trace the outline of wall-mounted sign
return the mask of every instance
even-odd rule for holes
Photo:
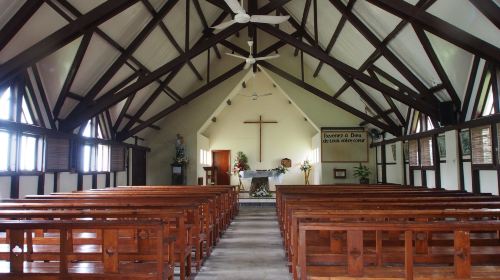
[[[332,128],[322,128],[321,135],[321,154],[322,162],[368,162],[368,136],[366,131],[360,129]]]

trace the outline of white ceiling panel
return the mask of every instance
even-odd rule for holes
[[[91,10],[102,4],[106,2],[105,0],[87,0],[83,1],[79,0],[68,0],[69,3],[74,7],[80,11],[80,13],[85,14]]]
[[[151,71],[153,71],[164,64],[173,59],[177,57],[179,54],[159,27],[156,27],[135,52],[134,56]]]
[[[46,57],[37,63],[38,70],[50,107],[53,108],[56,102],[69,70],[81,41],[81,37],[80,37],[54,53]]]
[[[98,35],[93,35],[86,52],[83,60],[79,68],[71,89],[75,94],[84,95],[89,91],[94,84],[98,81],[111,65],[119,56],[121,53],[114,48]]]
[[[99,93],[94,99],[97,99],[117,85],[133,74],[134,72],[131,68],[126,65],[125,65],[120,68],[120,69],[106,85]]]
[[[26,0],[17,1],[7,0],[0,0],[0,29],[4,27],[4,26],[15,14],[26,2]]]
[[[330,54],[341,61],[357,69],[362,65],[375,49],[365,38],[353,25],[348,22],[347,21],[335,45]]]
[[[0,63],[4,63],[18,54],[40,41],[67,24],[67,21],[64,19],[56,12],[46,4],[43,4],[35,13],[23,26],[11,40],[7,46],[0,53]]]
[[[379,39],[382,40],[401,22],[400,18],[393,15],[380,8],[365,1],[357,1],[353,8],[353,12],[366,26],[370,28],[372,32],[376,34]]]
[[[142,120],[147,120],[155,115],[161,111],[167,108],[175,103],[171,98],[164,93],[161,93],[156,99],[148,108],[148,109],[141,117]]]

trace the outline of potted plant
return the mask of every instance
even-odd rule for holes
[[[237,152],[232,171],[234,175],[237,175],[239,180],[239,185],[238,189],[243,191],[243,185],[241,180],[241,176],[240,172],[242,171],[249,170],[250,168],[248,164],[248,159],[246,155],[242,152],[241,151]]]
[[[360,163],[358,167],[354,167],[354,171],[353,175],[359,179],[360,184],[368,184],[369,182],[369,177],[371,173],[367,166],[363,165]]]

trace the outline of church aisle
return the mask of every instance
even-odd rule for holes
[[[275,207],[240,207],[240,213],[234,220],[217,245],[211,255],[206,261],[198,274],[194,280],[236,279],[255,280],[274,279],[272,280],[291,279],[291,275],[288,272],[282,241],[279,230]]]

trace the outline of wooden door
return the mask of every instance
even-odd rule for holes
[[[212,157],[213,161],[212,165],[217,168],[217,184],[220,185],[230,185],[230,177],[231,167],[230,154],[230,150],[215,150],[213,151],[212,152]]]
[[[132,185],[137,186],[142,186],[146,185],[146,151],[142,150],[134,149],[132,149]]]

